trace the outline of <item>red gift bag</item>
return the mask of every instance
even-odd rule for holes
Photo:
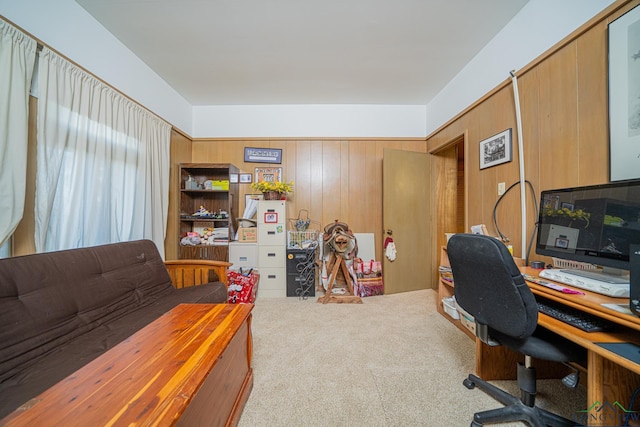
[[[357,277],[356,292],[358,296],[363,297],[379,295],[384,295],[384,287],[382,273],[382,262],[371,260],[368,262],[364,262],[359,258],[354,258],[354,271]]]
[[[239,271],[232,270],[228,270],[227,274],[228,284],[228,302],[232,304],[237,303],[254,303],[256,297],[259,278],[259,275],[251,270],[244,274],[241,268]]]
[[[367,262],[363,262],[362,258],[354,258],[354,270],[358,278],[371,278],[382,277],[382,261],[377,261],[371,260]]]

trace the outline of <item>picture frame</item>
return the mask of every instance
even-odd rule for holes
[[[574,210],[574,204],[566,202],[562,202],[561,204],[561,208],[563,209],[565,208],[569,209],[569,211],[573,212]]]
[[[239,175],[236,173],[230,173],[229,178],[229,182],[232,183],[238,183],[239,181]]]
[[[481,224],[477,225],[472,225],[471,228],[471,232],[472,234],[483,235],[488,235],[488,231],[486,225],[484,224]]]
[[[480,170],[512,161],[512,127],[479,142]]]
[[[254,176],[250,173],[241,173],[239,176],[239,182],[244,184],[248,183],[252,183],[253,177]]]
[[[610,180],[615,181],[640,178],[640,79],[636,76],[640,75],[640,6],[636,6],[612,22],[608,26],[608,38],[609,112]]]
[[[244,147],[244,162],[261,163],[269,163],[282,164],[282,149],[251,147]]]
[[[540,207],[542,209],[550,209],[557,210],[559,206],[560,202],[560,199],[558,195],[551,196],[547,195],[548,196],[545,196]]]
[[[278,223],[278,213],[276,212],[265,212],[264,215],[264,223],[268,224],[273,223]]]
[[[555,239],[555,247],[562,249],[568,249],[569,247],[569,241],[567,238],[561,237],[559,237]]]
[[[266,182],[282,182],[282,167],[255,167],[255,182],[265,181]]]

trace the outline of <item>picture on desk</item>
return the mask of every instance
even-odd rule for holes
[[[557,195],[548,195],[543,198],[542,209],[543,210],[549,210],[549,209],[553,210],[557,210],[559,206],[560,200],[559,196]]]
[[[561,236],[555,239],[555,246],[556,248],[567,249],[569,246],[569,239],[565,236]]]
[[[580,231],[579,229],[553,224],[542,224],[541,234],[547,247],[566,252],[575,252]]]

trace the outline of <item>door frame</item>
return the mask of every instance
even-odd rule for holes
[[[431,177],[434,190],[431,196],[431,211],[433,220],[432,227],[433,245],[432,250],[433,258],[433,265],[440,266],[440,248],[447,245],[445,233],[454,233],[463,232],[468,229],[467,219],[468,215],[467,200],[468,176],[465,172],[467,168],[467,160],[464,154],[468,148],[466,144],[468,140],[466,129],[465,132],[454,137],[444,144],[429,152],[432,156],[431,166]],[[437,269],[434,269],[434,275],[433,284],[439,280]]]

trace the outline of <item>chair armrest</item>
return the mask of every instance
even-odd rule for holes
[[[205,260],[172,260],[164,262],[174,287],[178,289],[188,287],[219,281],[228,286],[227,279],[227,269],[233,264],[225,261]]]

